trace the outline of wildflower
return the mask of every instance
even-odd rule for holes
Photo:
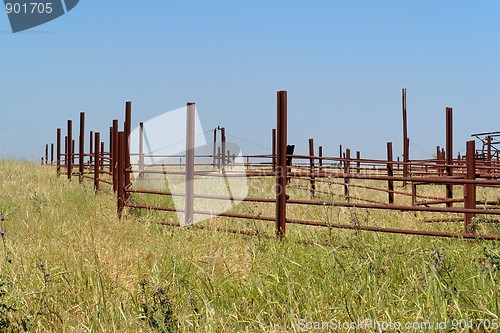
[[[0,230],[0,236],[4,237],[3,236],[5,235],[5,231],[1,229]]]

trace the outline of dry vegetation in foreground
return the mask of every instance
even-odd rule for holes
[[[90,182],[83,186],[55,176],[54,169],[23,162],[0,161],[0,212],[6,218],[2,222],[0,265],[0,331],[73,332],[278,332],[299,331],[306,326],[302,320],[325,322],[332,320],[351,322],[367,319],[382,322],[438,322],[450,320],[470,320],[477,325],[481,319],[498,320],[500,252],[497,242],[382,234],[349,231],[291,227],[291,234],[283,243],[264,237],[247,237],[206,230],[184,229],[161,226],[154,222],[171,217],[151,212],[133,212],[122,220],[116,218],[114,194],[105,192],[94,195]],[[410,214],[376,212],[376,220],[410,224],[420,217]],[[301,244],[295,240],[304,238],[330,242],[330,246]],[[331,219],[353,219],[351,210],[331,213]],[[363,220],[369,212],[359,211],[358,218]],[[262,222],[256,222],[246,226],[253,229]],[[323,211],[311,219],[323,219]],[[490,331],[483,326],[471,331]],[[377,331],[374,327],[357,331]]]

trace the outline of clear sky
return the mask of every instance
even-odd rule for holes
[[[123,119],[125,100],[133,101],[133,123],[146,120],[195,100],[205,130],[218,126],[226,126],[228,134],[248,140],[251,144],[229,137],[250,153],[270,153],[271,131],[276,122],[276,90],[288,90],[288,141],[297,145],[298,153],[306,153],[308,137],[324,147],[325,155],[337,156],[339,144],[361,152],[363,157],[385,158],[386,141],[394,141],[395,155],[401,155],[401,88],[408,89],[408,112],[411,158],[431,157],[437,145],[445,146],[445,106],[454,107],[454,152],[463,150],[471,133],[500,130],[499,114],[500,62],[500,1],[431,0],[327,1],[256,0],[250,1],[177,1],[81,0],[79,5],[61,18],[25,32],[12,34],[5,10],[0,9],[0,157],[39,159],[43,154],[45,143],[55,142],[56,127],[65,128],[66,119],[71,118],[77,127],[80,110],[87,112],[87,128],[107,132],[112,119]]]

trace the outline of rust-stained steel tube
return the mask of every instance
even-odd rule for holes
[[[45,147],[45,165],[49,164],[48,163],[49,155],[49,144],[46,144]]]
[[[100,170],[100,134],[101,133],[97,132],[93,135],[95,135],[95,147],[94,152],[95,150],[94,169],[94,188],[95,192],[99,192],[99,180],[100,174],[99,176]]]
[[[396,176],[392,177],[392,181],[402,181],[417,182],[421,184],[445,184],[449,183],[456,184],[474,184],[484,186],[490,185],[495,186],[500,186],[500,184],[497,180],[479,179],[472,180],[468,179],[463,179],[461,175],[456,175],[452,177],[400,177]],[[317,175],[323,177],[347,178],[356,179],[384,180],[386,181],[391,178],[386,175],[381,175],[353,174],[349,173],[329,172],[324,171],[320,173],[318,171]],[[302,173],[294,172],[290,175],[295,176],[303,175],[307,177],[308,173]]]
[[[407,113],[406,92],[406,88],[402,88],[402,101],[403,123],[403,177],[408,177],[408,167],[409,157],[408,146],[409,148],[408,141],[407,118]],[[403,186],[406,186],[406,181],[403,181]]]
[[[67,176],[69,180],[71,180],[73,165],[73,160],[72,141],[73,143],[72,136],[72,120],[68,120],[67,123],[67,155],[66,159],[67,167]]]
[[[290,219],[286,221],[289,223],[306,225],[327,227],[334,228],[368,231],[389,233],[406,234],[412,235],[431,236],[454,238],[480,239],[491,240],[500,240],[500,236],[494,235],[483,235],[466,233],[462,234],[458,233],[453,233],[434,231],[416,230],[400,229],[380,227],[370,226],[360,226],[343,224],[333,223],[329,223],[313,221],[306,221],[300,220]]]
[[[126,137],[125,132],[118,132],[117,149],[117,163],[116,167],[117,179],[117,193],[118,191],[117,200],[117,212],[120,219],[122,216],[125,205],[124,177],[125,161],[124,162],[125,156],[125,143]]]
[[[443,176],[442,171],[441,162],[442,164],[441,150],[440,146],[437,146],[436,149],[436,163],[439,177],[440,176]]]
[[[350,149],[346,149],[345,154],[344,169],[344,173],[346,174],[350,174]],[[350,177],[344,177],[344,194],[347,200],[348,201],[349,201],[350,193],[349,184],[350,186]]]
[[[319,157],[318,162],[319,160],[319,171],[321,172],[323,169],[323,146],[319,146],[318,157]]]
[[[194,150],[195,146],[195,103],[189,101],[186,108],[186,156],[185,179],[185,225],[190,225],[194,223],[194,184],[195,180],[194,176],[195,162],[195,154]]]
[[[229,200],[249,202],[271,203],[275,203],[277,201],[273,198],[258,198],[238,197],[222,196],[210,195],[198,194],[194,194],[194,198],[199,198],[219,200]],[[150,194],[168,196],[184,196],[184,193],[179,193],[160,191],[151,190],[137,189],[126,189],[126,192],[132,193],[143,194]]]
[[[84,168],[84,152],[85,124],[85,113],[81,111],[80,116],[80,124],[79,145],[79,180],[80,184],[83,180]]]
[[[50,162],[51,166],[53,165],[54,161],[54,145],[55,144],[51,143],[51,149],[50,158]]]
[[[142,177],[144,169],[144,126],[143,122],[140,122],[139,127],[139,171],[140,177]]]
[[[364,208],[379,209],[403,211],[413,211],[450,213],[458,213],[463,214],[468,213],[477,214],[500,215],[500,210],[494,210],[476,209],[478,208],[471,209],[456,207],[420,207],[396,205],[376,204],[355,203],[347,202],[336,202],[318,201],[306,200],[290,199],[286,202],[289,204],[301,204],[323,206],[351,207],[356,208]]]
[[[283,239],[286,233],[286,207],[287,165],[287,91],[278,91],[277,96],[277,161],[276,184],[276,234],[279,239]]]
[[[446,171],[448,177],[453,175],[453,131],[452,112],[452,108],[448,107],[446,109],[446,167]],[[447,199],[453,199],[453,184],[446,184],[446,195]],[[452,207],[452,202],[447,202],[447,207]]]
[[[130,169],[130,139],[132,118],[131,113],[132,103],[128,100],[126,103],[125,121],[124,125],[125,139],[124,145],[125,153],[125,170]],[[131,182],[131,173],[124,170],[124,178],[125,186],[129,186]],[[127,202],[129,198],[127,193],[125,193],[125,199]]]
[[[475,141],[467,141],[466,146],[467,177],[468,180],[475,180],[476,167],[475,164]],[[476,200],[476,193],[475,184],[466,184],[464,188],[464,204],[465,208],[470,209],[474,209]],[[474,217],[474,213],[466,213],[464,220],[464,232],[469,232],[469,227]]]
[[[393,153],[392,142],[387,142],[387,173],[388,177],[392,178],[394,174],[393,167]],[[392,179],[388,179],[388,200],[389,204],[393,204],[394,202],[394,184]]]
[[[217,162],[218,170],[221,171],[221,147],[217,147]]]
[[[90,131],[89,140],[89,166],[93,165],[93,161],[94,155],[93,157],[94,151],[94,143],[93,138],[94,140],[94,135],[93,131]]]
[[[89,136],[89,163],[88,165],[90,166],[94,164],[94,131],[90,131]]]
[[[113,139],[113,127],[112,125],[109,129],[109,156],[110,160],[109,167],[109,172],[113,173],[113,164],[114,166],[113,159],[113,152],[114,146]]]
[[[57,128],[56,133],[56,173],[58,177],[60,176],[61,162],[61,128]]]
[[[360,174],[361,164],[360,162],[361,158],[360,151],[356,151],[356,173]]]
[[[310,157],[309,161],[310,165],[309,164],[310,174],[310,193],[313,198],[315,195],[315,178],[314,173],[315,169],[314,156],[314,142],[313,138],[309,138],[309,153]]]
[[[342,166],[343,162],[343,149],[342,145],[339,145],[339,156],[340,166]]]
[[[216,160],[217,142],[217,128],[215,128],[213,132],[213,169],[215,169],[216,164]]]
[[[225,129],[223,126],[221,129],[221,150],[222,155],[221,157],[222,165],[222,169],[223,173],[225,171],[226,161],[226,140]]]

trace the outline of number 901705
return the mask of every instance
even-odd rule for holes
[[[52,3],[44,3],[32,2],[28,3],[6,2],[5,7],[7,14],[51,14],[53,9],[52,8]]]

